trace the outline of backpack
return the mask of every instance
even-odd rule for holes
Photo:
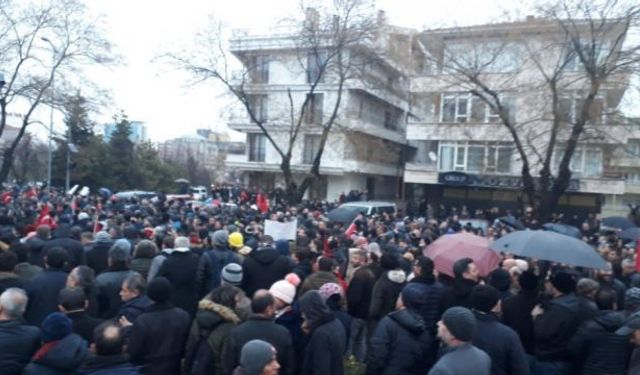
[[[186,354],[184,363],[185,365],[185,370],[184,374],[189,375],[202,375],[206,374],[209,375],[213,374],[214,366],[214,362],[213,353],[211,347],[209,346],[208,339],[210,331],[205,331],[200,334],[198,340],[193,348]]]

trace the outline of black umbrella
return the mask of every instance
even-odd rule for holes
[[[545,230],[554,232],[572,237],[579,239],[581,239],[582,235],[581,231],[577,228],[573,226],[567,224],[555,223],[546,223],[541,227]]]
[[[526,229],[525,225],[519,220],[514,217],[510,215],[506,216],[505,216],[498,218],[499,221],[517,230],[522,230]]]
[[[511,253],[519,256],[528,257],[581,267],[600,269],[604,269],[608,266],[603,258],[590,246],[586,243],[582,241],[572,237],[549,231],[536,230],[534,231],[529,230],[525,231],[518,231],[510,233],[493,242],[489,247],[494,250],[507,253]]]
[[[332,210],[328,212],[327,217],[330,222],[335,222],[340,223],[349,224],[354,221],[354,219],[365,209],[361,207],[351,207],[347,206],[345,207],[339,207]]]
[[[624,230],[630,228],[635,227],[634,223],[625,217],[617,216],[607,217],[602,220],[601,227]]]
[[[640,228],[636,227],[631,227],[633,228],[628,228],[624,230],[618,234],[618,237],[624,240],[631,241],[635,241],[640,240]]]

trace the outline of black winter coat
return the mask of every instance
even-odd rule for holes
[[[120,354],[116,355],[98,356],[91,355],[86,359],[78,371],[78,375],[136,375],[141,374],[139,367],[129,363],[129,357],[125,354]]]
[[[351,281],[347,290],[346,296],[348,307],[348,311],[351,316],[358,319],[367,320],[369,319],[369,312],[373,288],[376,282],[375,274],[368,265],[357,269],[354,273]]]
[[[46,267],[45,266],[44,261],[44,253],[43,249],[47,241],[40,238],[36,236],[26,241],[27,249],[27,262],[33,265],[36,265],[42,268]]]
[[[72,321],[73,325],[72,326],[73,333],[77,334],[89,343],[93,343],[93,335],[95,328],[99,325],[104,322],[103,320],[91,317],[84,311],[75,312],[69,313],[67,315]]]
[[[128,321],[133,323],[137,318],[140,315],[148,309],[152,303],[150,299],[146,295],[142,295],[134,298],[130,300],[123,303],[117,315],[117,319],[123,316],[126,317]]]
[[[433,339],[428,330],[419,312],[405,309],[388,314],[378,325],[371,339],[371,345],[367,362],[366,374],[371,375],[380,374],[389,375],[396,374],[401,375],[408,374],[424,374],[426,369],[430,368],[433,364],[433,359],[430,354]]]
[[[252,297],[255,292],[260,289],[269,289],[273,283],[284,278],[292,269],[292,263],[288,258],[280,254],[276,249],[270,247],[259,249],[256,251],[252,251],[242,264],[243,272],[242,289],[246,292],[247,296]]]
[[[23,375],[62,375],[75,374],[88,354],[88,343],[76,334],[69,334],[44,353],[37,352],[33,360],[26,367]]]
[[[14,273],[10,273],[0,272],[0,296],[7,288],[19,288],[23,289],[24,287],[23,282],[19,279],[18,275]]]
[[[448,288],[444,293],[443,310],[456,306],[460,306],[468,308],[471,308],[471,292],[473,288],[477,283],[471,280],[467,279],[462,279],[460,280],[455,280],[452,287]]]
[[[203,297],[208,294],[211,290],[221,285],[221,271],[227,264],[232,263],[240,264],[240,259],[235,253],[227,248],[214,248],[214,249],[204,251],[200,257],[197,273],[197,289],[199,297]]]
[[[9,320],[5,321],[0,321],[0,362],[2,370],[2,374],[11,375],[20,375],[40,345],[40,331],[37,327],[28,325],[18,320]]]
[[[190,251],[179,251],[175,250],[162,265],[157,275],[167,278],[173,287],[171,298],[172,303],[176,306],[188,312],[191,317],[194,317],[197,309],[199,298],[198,292],[196,288],[196,282],[199,260],[198,255]]]
[[[343,326],[333,315],[331,311],[325,304],[317,291],[309,291],[302,296],[299,301],[301,310],[303,314],[308,321],[310,328],[309,340],[304,351],[301,369],[301,374],[310,375],[342,375],[344,372],[344,364],[343,359],[346,349],[346,334]]]
[[[528,365],[524,350],[517,333],[512,329],[498,321],[497,317],[491,314],[485,314],[474,311],[476,319],[476,332],[472,340],[472,344],[478,348],[486,352],[491,358],[491,375],[529,375],[529,370]]]
[[[435,337],[437,333],[437,323],[440,319],[443,312],[442,310],[444,294],[445,290],[443,286],[433,278],[427,278],[417,277],[411,280],[411,283],[417,283],[423,286],[423,292],[425,300],[425,304],[422,305],[419,311],[423,321],[431,335]]]
[[[115,269],[112,271],[106,271],[97,276],[95,283],[97,290],[97,300],[99,307],[99,317],[103,319],[110,319],[115,318],[122,304],[120,293],[123,281],[133,272],[127,269]]]
[[[541,361],[551,362],[556,361],[570,362],[572,357],[568,347],[569,340],[573,337],[581,323],[580,316],[580,309],[582,305],[579,299],[573,294],[569,294],[553,299],[545,309],[543,314],[539,315],[534,322],[534,328],[536,357]]]
[[[86,252],[86,259],[87,265],[94,270],[96,275],[100,274],[108,269],[108,253],[113,243],[110,241],[108,242],[98,242],[94,243],[92,247]]]
[[[241,349],[248,342],[255,339],[259,339],[268,342],[273,345],[277,352],[277,359],[281,367],[280,374],[293,374],[295,370],[295,359],[291,336],[286,328],[276,324],[273,320],[265,318],[261,316],[254,315],[245,322],[231,330],[226,353],[224,357],[224,374],[231,374],[239,364]]]
[[[526,353],[531,355],[535,355],[534,331],[533,324],[533,320],[531,316],[531,312],[538,302],[537,292],[521,291],[516,295],[507,299],[502,302],[502,319],[503,323],[512,328],[518,334]]]
[[[370,308],[369,313],[370,318],[378,321],[395,310],[397,299],[405,285],[406,275],[403,270],[391,270],[384,273],[376,282],[373,288]]]
[[[189,332],[190,320],[188,313],[181,309],[165,303],[161,304],[156,303],[150,306],[148,310],[137,318],[129,333],[128,352],[131,358],[131,362],[136,365],[143,366],[144,374],[171,375],[179,374],[186,341]]]
[[[39,326],[46,316],[51,313],[58,311],[58,297],[59,293],[66,285],[67,274],[61,270],[45,269],[33,278],[26,286],[26,290],[29,300],[25,316],[26,320],[31,324]]]
[[[53,233],[53,239],[47,241],[43,248],[43,254],[45,255],[48,250],[54,247],[61,247],[67,250],[69,258],[65,270],[69,271],[77,266],[86,264],[85,252],[82,243],[79,241],[71,238],[71,227],[67,224],[60,224]]]
[[[571,340],[569,346],[581,369],[581,374],[585,375],[598,374],[625,374],[630,356],[633,349],[628,337],[618,335],[614,332],[622,326],[625,321],[625,316],[622,312],[602,311],[598,317],[583,324]]]

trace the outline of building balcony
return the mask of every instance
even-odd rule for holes
[[[440,140],[455,141],[467,141],[471,140],[484,141],[493,141],[498,142],[512,139],[504,125],[492,123],[446,123],[410,122],[407,126],[406,138],[409,140],[421,141],[419,140],[434,141]]]
[[[231,38],[229,40],[229,50],[236,55],[250,51],[269,50],[292,49],[296,47],[295,38],[300,33],[300,28],[296,26],[279,26],[270,28],[266,30],[248,29],[239,29],[233,30]]]
[[[358,114],[349,111],[344,122],[345,128],[351,131],[362,133],[387,140],[396,143],[405,143],[406,139],[404,135],[402,127],[399,121],[387,123],[385,127],[384,120],[385,119],[375,118],[368,114],[363,113],[359,119]]]

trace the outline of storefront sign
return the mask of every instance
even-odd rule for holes
[[[500,175],[479,175],[469,174],[462,172],[446,172],[438,174],[438,183],[451,186],[458,186],[481,187],[507,189],[523,189],[523,182],[522,178],[518,176]],[[578,179],[571,179],[567,191],[577,192],[580,188],[580,183]]]

